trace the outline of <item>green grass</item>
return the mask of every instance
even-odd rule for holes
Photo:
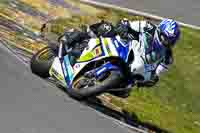
[[[199,79],[200,71],[199,67],[200,63],[200,59],[199,61],[200,53],[199,55],[200,48],[199,44],[200,38],[200,31],[197,31],[189,29],[183,28],[182,31],[182,37],[180,41],[174,51],[175,62],[170,71],[161,81],[161,82],[157,88],[164,88],[162,89],[153,89],[156,91],[154,91],[161,99],[167,103],[172,103],[176,105],[180,111],[184,107],[187,112],[199,113],[200,111],[200,106],[197,101],[200,97],[200,86],[199,88],[200,82],[200,77]]]
[[[184,133],[200,133],[200,103],[199,105],[200,97],[200,77],[199,79],[200,71],[200,58],[200,31],[194,30],[187,28],[181,28],[182,35],[180,40],[174,50],[174,63],[171,67],[169,72],[168,72],[162,76],[159,83],[155,87],[149,88],[141,88],[131,92],[131,96],[127,99],[126,104],[114,98],[112,102],[123,108],[129,112],[136,114],[136,115],[140,121],[150,123],[159,127],[171,131],[169,132]],[[62,27],[64,24],[64,27],[79,26],[80,24],[89,23],[90,17],[80,18],[76,16],[69,21],[62,20],[58,20],[57,24]],[[92,20],[98,21],[97,20],[101,19],[101,15],[104,19],[108,18],[109,21],[113,20],[115,22],[120,18],[127,17],[128,14],[120,13],[118,17],[118,12],[112,12],[108,10],[107,16],[101,14]],[[62,30],[56,33],[62,33]]]
[[[102,10],[104,11],[99,11],[99,13],[95,14],[95,16],[91,14],[86,16],[87,15],[80,16],[76,14],[73,14],[72,17],[68,18],[66,18],[60,17],[56,19],[49,22],[48,24],[49,24],[48,28],[48,32],[57,34],[58,35],[62,35],[64,31],[65,31],[68,29],[75,28],[80,30],[83,25],[88,24],[93,24],[102,20],[105,20],[114,23],[114,24],[119,21],[119,19],[123,18],[127,18],[130,20],[140,20],[144,19],[144,17],[138,16],[131,16],[127,13],[125,12],[121,12],[116,10],[106,9]]]
[[[200,103],[199,105],[200,97],[200,77],[199,79],[200,71],[200,58],[200,31],[194,30],[187,28],[182,28],[182,34],[181,39],[178,43],[174,50],[174,57],[175,61],[173,66],[172,64],[170,71],[165,74],[161,77],[160,81],[155,87],[149,88],[138,88],[133,90],[129,98],[123,99],[113,98],[112,102],[127,111],[137,116],[141,122],[150,123],[159,127],[170,131],[176,133],[200,133]],[[94,23],[103,19],[116,23],[120,18],[128,18],[133,20],[144,19],[143,17],[131,16],[127,13],[114,10],[106,9],[100,9],[93,7],[89,8],[89,6],[81,5],[83,12],[87,12],[88,8],[93,10],[97,15],[91,14],[93,13],[88,13],[88,16],[78,16],[73,14],[71,18],[60,18],[50,21],[50,30],[46,30],[55,33],[59,35],[63,33],[65,29],[77,27],[81,28],[81,25]],[[10,40],[18,46],[20,45],[23,49],[24,48],[35,51],[45,45],[34,45],[39,43],[37,41],[33,42],[26,39],[24,35],[16,35],[15,40],[11,37],[7,37],[6,31],[2,31],[0,33],[4,33],[5,39],[10,38]],[[0,1],[0,13],[9,16],[8,8],[2,8],[7,6],[7,2],[7,0]],[[35,21],[31,21],[29,22],[35,23]],[[23,39],[28,40],[23,42]],[[65,16],[69,16],[68,14]]]
[[[139,120],[143,122],[153,123],[153,124],[158,126],[171,132],[180,133],[200,133],[200,106],[199,102],[200,98],[200,77],[199,79],[200,71],[200,61],[199,57],[200,47],[200,31],[190,29],[186,28],[182,28],[182,35],[181,39],[174,50],[174,57],[175,61],[171,68],[169,72],[162,76],[160,81],[155,87],[149,88],[140,88],[132,91],[131,95],[123,105],[121,101],[115,100],[114,102],[129,112],[135,113]]]

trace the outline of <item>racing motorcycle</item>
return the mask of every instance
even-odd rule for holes
[[[119,36],[111,37],[101,37],[97,38],[91,38],[81,54],[76,60],[70,50],[66,48],[62,42],[59,45],[58,51],[55,50],[55,48],[49,46],[45,47],[34,54],[31,60],[30,65],[32,72],[41,77],[46,78],[50,77],[56,79],[57,82],[65,88],[66,92],[71,96],[79,100],[85,98],[92,96],[96,96],[103,93],[107,92],[112,93],[117,95],[119,91],[120,92],[126,92],[130,90],[130,86],[134,86],[134,81],[132,76],[129,71],[130,68],[128,64],[134,60],[134,56],[135,48],[139,42],[135,40],[130,41],[125,43],[121,40]]]

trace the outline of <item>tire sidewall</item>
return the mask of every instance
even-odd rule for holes
[[[50,76],[49,74],[49,70],[53,62],[53,60],[56,55],[54,51],[52,48],[53,47],[48,46],[46,47],[45,47],[40,50],[35,54],[32,57],[30,63],[30,67],[33,73],[43,78],[46,78]],[[45,51],[52,52],[50,53],[55,55],[55,56],[50,59],[46,60],[42,60],[38,57],[42,55],[40,54],[46,53]]]

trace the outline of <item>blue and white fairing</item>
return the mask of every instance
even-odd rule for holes
[[[68,88],[70,88],[75,77],[85,66],[91,62],[103,59],[109,57],[113,56],[114,57],[118,57],[125,61],[126,63],[129,50],[129,46],[128,42],[127,44],[123,42],[122,41],[119,36],[115,36],[117,37],[109,38],[100,38],[99,41],[100,45],[99,43],[98,45],[96,39],[91,39],[89,43],[88,44],[89,47],[84,50],[80,58],[84,58],[84,61],[82,60],[77,61],[73,67],[71,64],[68,55],[64,56],[63,60],[61,61],[63,73],[64,73],[64,78],[67,84]],[[120,67],[119,69],[118,66],[116,66],[109,62],[108,62],[97,69],[94,69],[96,74],[96,76],[98,76],[107,71],[114,70],[112,69],[120,71]],[[88,58],[88,52],[90,56],[93,55],[94,55],[94,57]],[[99,48],[101,52],[96,53],[98,48]]]
[[[117,51],[120,58],[124,60],[124,62],[127,62],[129,50],[129,47],[130,49],[129,45],[131,42],[131,41],[127,43],[123,42],[120,37],[121,36],[117,36],[114,38],[112,38],[112,41]]]

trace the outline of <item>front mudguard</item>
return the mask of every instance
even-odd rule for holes
[[[118,71],[120,73],[122,73],[120,67],[119,67],[115,65],[110,62],[107,62],[107,63],[98,68],[94,71],[96,77],[98,77],[103,73],[113,70]]]

